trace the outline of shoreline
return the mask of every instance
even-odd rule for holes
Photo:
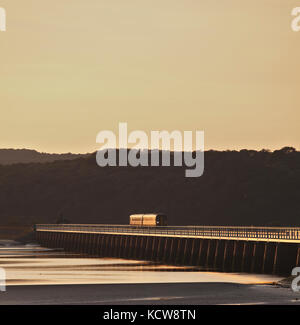
[[[153,282],[138,282],[134,283],[130,282],[111,283],[105,282],[107,283],[99,283],[95,282],[95,283],[89,282],[83,283],[84,282],[55,283],[41,283],[37,279],[35,284],[33,280],[27,280],[21,279],[23,280],[6,280],[6,288],[15,287],[19,287],[42,286],[76,286],[111,285],[151,285],[166,284],[175,285],[180,284],[178,285],[187,284],[207,284],[211,283],[228,284],[240,285],[259,286],[276,286],[286,288],[290,288],[289,282],[282,285],[281,283],[284,279],[283,280],[271,282],[272,281],[260,282],[249,282],[245,283],[239,282],[225,282],[218,281],[214,282],[204,281],[195,282],[191,281],[191,282],[187,281]],[[17,283],[21,281],[23,283]]]
[[[141,304],[162,305],[168,304],[179,305],[255,304],[294,304],[300,295],[287,288],[287,279],[283,277],[258,274],[217,272],[216,270],[208,270],[166,265],[158,265],[144,261],[119,259],[115,258],[75,257],[70,255],[57,252],[34,245],[17,245],[2,246],[0,257],[0,266],[6,270],[6,292],[0,292],[0,305],[119,305],[137,305]],[[285,282],[285,287],[280,284]],[[38,254],[37,250],[41,250]]]
[[[280,287],[274,285],[225,283],[205,282],[207,283],[155,283],[133,284],[98,284],[76,285],[43,285],[21,286],[11,286],[7,287],[7,291],[0,293],[0,305],[169,305],[197,305],[264,304],[300,304],[300,295],[289,289]]]

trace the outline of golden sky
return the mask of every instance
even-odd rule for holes
[[[50,152],[89,152],[97,150],[96,136],[99,131],[110,129],[117,132],[118,122],[128,122],[129,130],[205,130],[206,149],[219,149],[263,148],[276,149],[286,145],[293,146],[299,149],[300,137],[300,32],[293,32],[290,26],[292,21],[291,10],[300,5],[299,0],[86,0],[0,0],[0,7],[5,7],[7,14],[7,32],[0,32],[0,110],[1,114],[0,147],[29,148]]]

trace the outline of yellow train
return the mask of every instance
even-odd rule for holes
[[[160,214],[162,213],[158,214],[138,214],[130,215],[130,225],[141,226],[167,226],[167,216],[164,214]]]

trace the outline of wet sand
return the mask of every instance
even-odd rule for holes
[[[145,304],[283,304],[298,304],[299,293],[293,293],[290,288],[283,288],[273,284],[283,278],[266,275],[240,273],[226,273],[209,271],[196,267],[180,267],[154,264],[144,261],[77,256],[72,254],[47,249],[34,245],[18,245],[8,242],[2,243],[0,250],[0,266],[6,271],[6,292],[0,292],[0,304],[24,305],[49,304],[101,304],[105,305],[120,304],[128,305]]]
[[[72,305],[76,304],[85,305],[169,305],[187,305],[191,304],[198,305],[242,305],[287,304],[300,304],[300,295],[293,292],[290,289],[277,287],[272,285],[249,285],[233,283],[164,283],[156,284],[152,283],[150,284],[113,284],[91,285],[50,285],[12,286],[8,288],[7,292],[0,293],[0,304],[7,305]]]

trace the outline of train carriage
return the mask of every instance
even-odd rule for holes
[[[157,214],[135,214],[130,216],[130,225],[139,226],[167,226],[167,216],[164,214],[161,213]]]

